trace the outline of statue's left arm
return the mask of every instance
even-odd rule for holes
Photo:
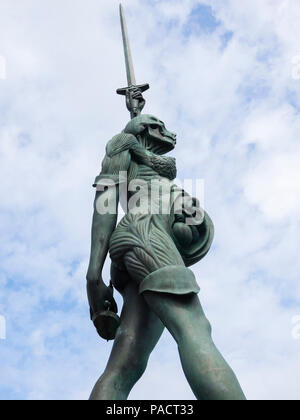
[[[96,193],[94,205],[94,212],[92,224],[92,228],[91,249],[89,266],[87,276],[87,291],[89,303],[91,311],[91,318],[96,314],[106,309],[105,304],[106,301],[110,302],[110,310],[117,313],[117,306],[114,300],[111,288],[106,286],[102,277],[102,272],[109,248],[109,240],[116,226],[117,220],[118,192],[118,185],[105,191]],[[97,203],[102,199],[112,200],[115,204],[115,211],[110,214],[100,214],[97,208]]]
[[[131,157],[130,150],[137,142],[136,138],[130,134],[121,133],[113,138],[108,144],[106,148],[106,154],[102,164],[102,171],[95,181],[94,186],[97,190],[94,205],[94,212],[92,226],[92,234],[90,260],[87,276],[87,290],[88,298],[91,310],[91,317],[106,309],[106,301],[110,302],[110,310],[117,313],[117,305],[113,298],[112,288],[106,286],[102,277],[102,271],[109,249],[109,241],[117,223],[117,214],[119,199],[119,185],[123,180],[121,179],[122,173],[127,172],[131,162]],[[101,203],[109,202],[109,210],[102,212]]]

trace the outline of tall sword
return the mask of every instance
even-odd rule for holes
[[[132,119],[140,114],[145,103],[141,104],[142,93],[150,88],[149,84],[137,85],[136,82],[133,64],[129,41],[129,37],[124,13],[124,9],[121,3],[120,5],[120,14],[123,42],[125,59],[128,87],[119,89],[117,90],[117,94],[121,95],[126,96],[126,103],[127,107],[130,112]],[[140,99],[136,98],[140,97]]]

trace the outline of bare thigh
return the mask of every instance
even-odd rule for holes
[[[187,341],[194,338],[196,335],[201,336],[202,342],[211,341],[211,326],[205,315],[197,295],[195,294],[178,296],[170,294],[163,294],[152,292],[146,292],[143,295],[148,305],[156,314],[167,328],[178,344],[183,341]]]

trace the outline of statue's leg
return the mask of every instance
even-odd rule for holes
[[[165,219],[159,215],[148,217],[137,218],[129,213],[118,226],[118,235],[114,234],[110,250],[112,259],[119,261],[122,257],[127,271],[139,288],[138,293],[144,297],[150,308],[160,319],[170,332],[177,342],[184,372],[194,393],[198,399],[207,400],[243,400],[245,397],[236,377],[213,343],[211,336],[211,329],[208,321],[205,316],[198,297],[199,287],[192,271],[186,268],[182,257],[169,234],[164,223]]]
[[[134,282],[130,282],[126,286],[122,293],[124,300],[124,304],[121,316],[121,325],[118,331],[108,363],[105,371],[96,384],[90,398],[92,400],[126,400],[133,387],[143,374],[146,368],[149,357],[153,349],[157,343],[164,329],[163,325],[159,318],[150,310],[143,297],[139,295],[137,286]]]
[[[234,373],[228,365],[217,349],[211,338],[211,327],[204,313],[197,294],[182,296],[146,291],[143,295],[149,306],[159,317],[177,342],[184,372],[191,387],[198,400],[244,400],[245,397],[236,377]]]

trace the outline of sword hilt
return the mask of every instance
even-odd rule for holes
[[[135,94],[137,90],[139,90],[141,94],[142,93],[150,88],[149,84],[145,84],[141,85],[133,85],[125,88],[121,88],[117,90],[117,94],[121,95],[126,96],[126,101],[127,109],[130,111],[132,119],[139,115],[144,107],[145,103],[145,101],[141,106],[141,101],[132,97],[134,92]]]

